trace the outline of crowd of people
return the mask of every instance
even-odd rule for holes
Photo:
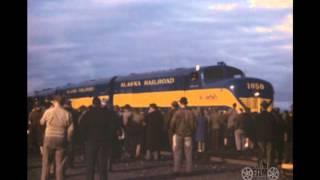
[[[236,103],[229,110],[212,107],[188,107],[188,98],[182,97],[179,102],[174,101],[169,109],[163,109],[152,103],[148,109],[133,108],[128,104],[123,107],[111,106],[105,101],[98,98],[93,98],[92,106],[87,107],[83,106],[76,110],[72,106],[71,102],[58,95],[51,101],[45,104],[35,102],[32,110],[29,114],[29,126],[28,131],[30,152],[40,153],[42,157],[42,167],[41,180],[47,180],[51,173],[55,173],[56,179],[63,180],[66,169],[73,167],[75,157],[81,158],[87,164],[87,180],[94,180],[95,165],[97,164],[100,177],[104,180],[108,178],[108,173],[113,171],[112,164],[126,159],[152,160],[157,161],[161,159],[161,151],[173,152],[173,172],[176,176],[181,174],[182,159],[186,164],[185,174],[192,173],[192,162],[195,156],[200,158],[202,154],[222,152],[228,150],[234,151],[241,154],[242,152],[257,149],[258,165],[263,166],[269,166],[286,162],[292,162],[292,110],[281,112],[279,108],[273,108],[271,112],[267,111],[269,104],[263,101],[261,112],[252,112],[248,109],[238,109]]]

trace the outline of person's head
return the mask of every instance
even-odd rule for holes
[[[276,107],[274,109],[275,114],[276,113],[280,113],[280,108]]]
[[[251,113],[251,109],[247,107],[246,109],[245,107],[245,112],[247,113]]]
[[[35,110],[40,110],[41,108],[39,101],[35,101],[33,107]]]
[[[131,110],[131,106],[128,104],[127,104],[123,107],[124,111],[130,111]]]
[[[244,111],[241,107],[240,109],[240,113],[243,113]]]
[[[233,108],[234,110],[237,106],[236,102],[235,104],[234,102],[232,106]]]
[[[59,106],[63,105],[63,104],[65,100],[63,96],[59,95],[55,95],[52,100],[52,104],[55,106],[59,105]]]
[[[79,111],[82,112],[86,110],[87,109],[86,106],[83,105],[79,107]]]
[[[149,105],[149,112],[152,112],[158,110],[158,108],[156,104],[154,103],[153,103]]]
[[[188,101],[186,97],[182,97],[179,102],[180,102],[181,105],[185,107],[186,105],[187,107]]]
[[[204,117],[205,113],[204,112],[204,108],[198,108],[198,112],[200,117]]]
[[[101,107],[101,99],[100,101],[99,97],[94,97],[92,101],[93,108],[94,107]]]
[[[261,107],[262,111],[266,111],[269,105],[266,101],[264,101],[261,103]]]
[[[177,101],[173,101],[171,104],[171,107],[174,109],[178,109],[179,107],[179,105]]]
[[[120,107],[117,105],[116,104],[113,108],[114,111],[119,112],[120,111]]]

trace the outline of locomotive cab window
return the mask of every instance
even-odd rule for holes
[[[224,78],[224,73],[222,68],[218,67],[214,67],[212,68],[208,68],[204,70],[204,78],[206,83],[215,82],[220,80]]]
[[[191,75],[191,81],[194,82],[194,81],[198,81],[199,77],[199,76],[198,72],[192,72]]]
[[[225,77],[228,78],[240,78],[244,77],[244,73],[240,70],[236,68],[231,67],[227,67],[225,73]]]
[[[232,78],[242,78],[244,76],[240,74],[236,74],[232,76],[234,77]]]

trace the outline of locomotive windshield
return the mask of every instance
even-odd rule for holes
[[[211,67],[213,68],[208,68],[204,70],[204,78],[206,83],[215,82],[220,80],[224,78],[224,76],[223,69],[219,67]]]
[[[204,78],[206,83],[209,83],[219,81],[223,79],[234,78],[239,78],[244,77],[244,76],[243,72],[238,69],[230,67],[221,67],[217,66],[219,67],[210,67],[205,69],[204,72]]]

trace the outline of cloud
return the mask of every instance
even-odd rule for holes
[[[263,27],[259,27],[259,26],[255,28],[255,31],[259,33],[269,33],[273,32],[273,29],[271,28]]]
[[[230,11],[236,9],[239,5],[236,3],[222,3],[220,4],[216,3],[218,4],[213,4],[208,7],[209,9],[217,11]]]
[[[288,110],[290,110],[290,106],[294,103],[291,101],[275,101],[274,103],[274,107],[276,107],[280,108],[281,111]]]
[[[46,51],[45,52],[57,50],[62,49],[64,50],[71,49],[77,46],[78,45],[74,43],[62,42],[63,43],[53,44],[48,44],[36,45],[38,44],[34,45],[30,45],[28,48],[28,51],[31,52],[42,52]]]
[[[292,44],[288,44],[284,45],[276,46],[282,49],[288,50],[292,52],[293,47]]]
[[[293,18],[291,13],[290,15],[286,16],[283,21],[279,24],[268,27],[260,27],[262,26],[255,27],[255,31],[259,33],[266,33],[277,32],[275,31],[286,33],[290,35],[292,35],[293,31]]]
[[[149,0],[91,0],[92,2],[93,3],[98,5],[101,6],[101,5],[106,6],[112,7],[117,6],[129,5],[134,4],[142,4],[153,3],[162,2],[160,1],[165,2],[165,0],[153,0],[152,2]]]
[[[272,9],[287,8],[291,8],[293,4],[293,1],[291,0],[248,0],[251,8],[265,8]]]
[[[292,101],[291,79],[292,75],[292,51],[288,50],[292,42],[292,33],[286,27],[291,17],[287,15],[292,13],[290,9],[282,8],[273,9],[267,8],[249,8],[247,3],[243,4],[237,1],[230,3],[216,1],[212,5],[212,1],[190,2],[171,0],[157,1],[153,3],[132,0],[103,2],[78,0],[54,1],[50,4],[45,1],[28,1],[28,92],[45,88],[59,86],[69,83],[76,83],[80,81],[126,74],[184,67],[193,67],[197,64],[204,65],[215,65],[217,61],[225,61],[226,63],[244,70],[248,76],[261,78],[271,82],[274,86],[276,91],[276,101]],[[234,6],[214,6],[215,4],[237,4]],[[213,10],[212,7],[224,10]]]
[[[293,17],[291,13],[290,15],[289,15],[284,19],[283,23],[277,26],[275,26],[275,29],[279,31],[288,33],[292,34],[293,32]]]
[[[107,5],[116,5],[129,4],[131,3],[138,2],[137,0],[92,0],[93,3],[95,3]]]

